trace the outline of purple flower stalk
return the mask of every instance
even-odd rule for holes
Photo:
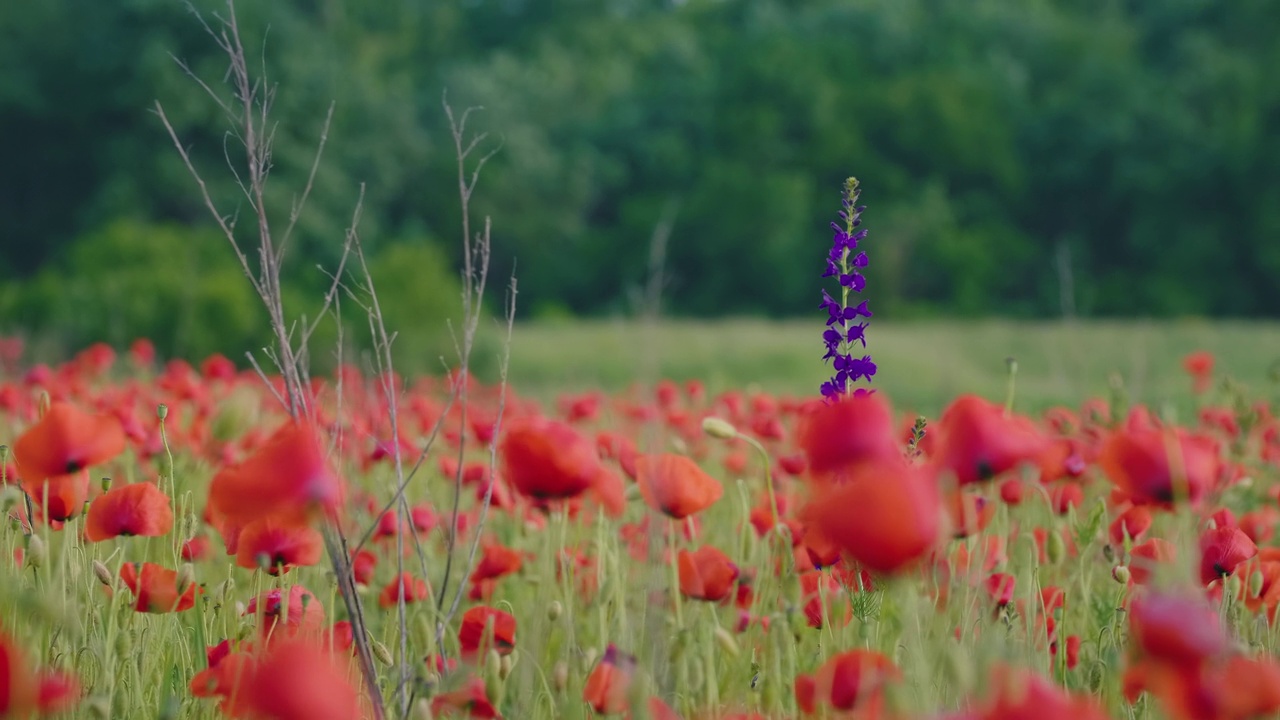
[[[865,300],[854,306],[850,305],[849,292],[861,293],[866,284],[865,277],[858,271],[868,265],[867,254],[858,249],[859,243],[867,236],[867,229],[857,229],[861,224],[861,214],[866,207],[856,205],[860,192],[858,180],[850,177],[844,184],[842,196],[842,210],[838,213],[844,227],[834,221],[831,225],[834,232],[833,244],[827,259],[823,278],[837,277],[841,290],[838,302],[822,289],[823,302],[820,307],[828,312],[827,327],[823,334],[826,350],[823,360],[831,360],[836,375],[821,385],[821,393],[827,400],[835,400],[849,391],[849,384],[863,378],[869,381],[876,372],[876,366],[869,355],[855,357],[853,352],[857,346],[866,347],[865,331],[869,323],[859,322],[859,318],[871,318],[872,314]],[[855,394],[870,392],[865,389],[858,389]]]

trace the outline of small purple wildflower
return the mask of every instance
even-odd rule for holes
[[[844,227],[834,222],[830,225],[834,232],[832,247],[827,257],[823,278],[836,277],[841,289],[840,300],[833,299],[824,288],[820,308],[827,311],[828,317],[823,337],[826,348],[822,361],[831,360],[835,375],[820,386],[821,393],[827,400],[834,400],[848,392],[849,384],[865,378],[869,382],[877,369],[870,356],[854,357],[852,351],[856,343],[866,348],[865,332],[869,323],[857,322],[858,318],[871,318],[872,314],[865,300],[855,306],[849,304],[850,291],[861,293],[866,285],[866,278],[859,270],[868,266],[867,254],[859,250],[858,245],[867,235],[867,229],[856,230],[861,224],[861,214],[865,207],[856,205],[860,192],[858,180],[850,177],[844,184],[842,196],[842,210],[838,213]],[[870,392],[859,388],[854,394]]]

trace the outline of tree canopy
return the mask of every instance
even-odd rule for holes
[[[503,277],[518,262],[523,314],[606,314],[632,311],[645,281],[654,227],[670,219],[664,309],[691,315],[812,313],[842,180],[861,178],[873,265],[868,292],[887,315],[1268,315],[1280,307],[1280,137],[1280,17],[1269,0],[1057,0],[944,2],[933,0],[477,0],[453,3],[327,1],[244,3],[236,7],[253,51],[275,86],[276,147],[270,188],[283,214],[305,180],[326,109],[335,102],[334,124],[288,274],[300,293],[324,286],[316,265],[334,264],[360,183],[366,184],[363,236],[374,255],[409,242],[438,248],[420,256],[445,265],[459,261],[456,165],[441,98],[458,108],[473,106],[496,154],[484,170],[474,210],[493,217],[495,272]],[[173,59],[221,91],[227,63],[192,13],[178,0],[51,0],[0,6],[0,132],[8,139],[0,181],[0,305],[17,324],[16,308],[56,302],[47,275],[72,270],[89,288],[115,270],[79,245],[118,242],[122,227],[209,243],[207,211],[151,108],[159,98],[219,198],[235,209],[238,190],[222,154],[236,149],[218,109]],[[204,0],[197,6],[210,23],[225,6]],[[159,315],[150,311],[136,326],[150,331]]]

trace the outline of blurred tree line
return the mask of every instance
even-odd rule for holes
[[[631,313],[641,298],[655,226],[670,218],[664,310],[681,314],[815,314],[820,274],[844,176],[863,180],[872,300],[885,315],[1268,315],[1280,305],[1280,103],[1280,17],[1272,0],[970,0],[469,0],[461,2],[242,2],[238,9],[250,52],[278,85],[272,194],[283,221],[306,178],[326,108],[336,100],[333,128],[287,273],[296,308],[318,307],[343,237],[361,183],[367,183],[362,237],[388,280],[381,301],[401,314],[410,353],[439,354],[441,317],[456,311],[459,219],[454,152],[441,102],[486,108],[471,118],[498,151],[484,170],[473,210],[494,217],[495,288],[516,265],[524,315]],[[0,167],[0,325],[60,334],[69,343],[149,335],[170,354],[251,347],[263,325],[254,299],[151,107],[159,98],[225,208],[246,210],[222,153],[239,149],[214,105],[169,55],[221,90],[227,60],[179,0],[46,0],[0,6]],[[226,11],[216,0],[199,0],[204,13]]]

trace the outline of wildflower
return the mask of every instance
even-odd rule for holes
[[[307,523],[319,514],[336,515],[344,500],[345,488],[343,481],[330,467],[318,427],[309,422],[299,421],[284,424],[251,456],[242,463],[223,468],[213,479],[208,496],[215,512],[228,520],[244,523],[266,516],[272,516],[299,524]]]
[[[970,484],[988,480],[1015,468],[1025,462],[1034,462],[1049,446],[1048,441],[1029,419],[1008,414],[1004,408],[975,395],[964,395],[955,399],[942,414],[939,424],[939,446],[934,457],[939,466],[952,471],[961,485]]]
[[[163,536],[172,529],[174,517],[168,496],[151,482],[140,482],[116,487],[99,497],[91,504],[86,517],[85,531],[88,541],[97,542],[120,536]]]
[[[255,520],[244,527],[239,534],[236,553],[238,566],[250,569],[262,569],[272,575],[282,574],[296,566],[316,565],[323,553],[323,540],[319,532],[309,526],[286,523],[270,517]]]
[[[875,651],[858,649],[838,654],[832,657],[812,675],[798,674],[795,683],[795,693],[798,705],[805,714],[814,714],[824,704],[838,711],[847,711],[857,708],[865,711],[865,717],[879,717],[884,708],[884,688],[889,684],[901,679],[901,672],[888,657]]]
[[[114,416],[89,414],[66,402],[53,402],[40,421],[30,427],[14,444],[13,450],[18,468],[24,479],[37,483],[49,478],[73,474],[86,468],[106,462],[125,450],[125,437],[120,423]],[[41,493],[27,489],[32,498],[39,498]]]
[[[913,467],[900,460],[861,466],[844,483],[821,489],[802,513],[808,526],[815,528],[863,566],[875,572],[893,573],[925,557],[938,541],[941,530],[942,503],[936,481],[926,468]]]
[[[126,563],[122,565],[119,574],[122,581],[134,594],[135,600],[133,607],[138,612],[157,613],[180,612],[194,608],[196,591],[204,591],[193,583],[185,583],[185,587],[181,587],[178,572],[153,563],[144,563]]]
[[[797,445],[804,453],[810,473],[817,479],[835,478],[860,463],[897,459],[902,456],[902,450],[894,431],[892,410],[888,402],[879,395],[864,394],[844,398],[837,402],[816,405],[802,417],[797,437]]]
[[[712,546],[705,546],[693,552],[680,550],[677,555],[677,567],[681,594],[693,599],[717,602],[727,599],[732,592],[734,583],[739,577],[739,569],[722,551]]]
[[[542,502],[576,497],[592,487],[597,478],[598,454],[594,445],[567,424],[538,417],[514,419],[509,425],[500,444],[504,474],[515,489],[525,496]]]
[[[834,222],[830,225],[834,232],[833,245],[828,255],[823,278],[836,277],[841,288],[840,299],[836,300],[823,290],[821,308],[828,312],[827,328],[822,335],[827,350],[822,360],[831,360],[836,374],[821,386],[821,394],[829,400],[847,393],[849,384],[863,378],[870,380],[877,368],[869,356],[855,357],[852,351],[857,343],[866,348],[865,330],[868,324],[857,319],[873,317],[866,300],[854,306],[849,305],[849,291],[861,293],[867,283],[860,271],[868,265],[867,253],[858,250],[858,245],[867,235],[866,229],[856,230],[861,224],[861,214],[865,207],[856,205],[860,193],[858,181],[850,177],[845,183],[842,195],[842,210],[838,213],[844,227]],[[861,389],[858,394],[867,392]]]
[[[430,597],[430,592],[426,581],[412,576],[405,572],[384,587],[379,597],[379,605],[384,608],[392,608],[398,605],[402,593],[405,604],[410,604]]]
[[[1211,352],[1201,350],[1187,354],[1183,360],[1183,367],[1193,381],[1193,389],[1196,394],[1201,394],[1208,390],[1211,385],[1215,359]]]
[[[1201,551],[1200,574],[1201,582],[1206,586],[1213,582],[1233,573],[1238,566],[1258,554],[1258,547],[1243,531],[1235,527],[1221,527],[1205,531],[1199,541]]]
[[[259,629],[259,636],[265,639],[279,639],[307,635],[318,635],[322,633],[325,623],[323,606],[314,594],[301,585],[295,585],[288,589],[287,601],[281,589],[270,590],[250,600],[244,613],[246,615],[256,615],[261,607],[262,623]]]
[[[682,519],[708,508],[722,497],[723,489],[719,481],[709,475],[688,457],[669,453],[657,455],[643,455],[636,459],[637,481],[642,495],[649,506],[675,519]]]
[[[75,678],[59,671],[47,669],[38,672],[28,665],[25,654],[4,632],[0,630],[0,718],[21,718],[30,717],[35,713],[56,713],[70,708],[78,699],[80,692],[79,685]]]
[[[1189,434],[1183,431],[1154,429],[1136,430],[1125,429],[1111,435],[1100,450],[1099,463],[1113,484],[1131,497],[1135,503],[1147,503],[1170,507],[1176,499],[1195,503],[1211,489],[1219,472],[1219,449],[1216,441],[1206,436]]]
[[[587,677],[582,698],[597,712],[602,714],[621,713],[630,708],[629,698],[636,661],[634,657],[619,651],[615,645],[609,644],[603,657]]]
[[[459,629],[459,640],[462,657],[472,660],[482,656],[491,648],[501,655],[509,654],[515,646],[516,620],[511,614],[488,606],[478,606],[470,609],[463,615]]]
[[[364,716],[361,695],[349,680],[348,658],[335,654],[316,641],[296,639],[271,645],[256,661],[241,667],[241,672],[233,676],[229,695],[234,697],[235,706],[246,711],[236,716],[272,718],[276,720],[350,720]]]

